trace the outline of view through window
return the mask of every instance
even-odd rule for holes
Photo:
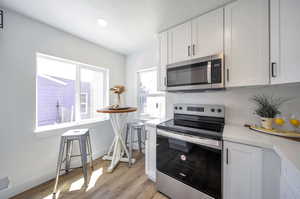
[[[108,90],[107,79],[107,70],[97,67],[89,66],[66,60],[61,59],[39,54],[37,54],[37,127],[55,125],[65,123],[79,122],[85,120],[106,119],[105,115],[96,112],[96,110],[103,107],[108,104],[107,99]]]
[[[163,92],[158,91],[157,84],[157,71],[156,67],[151,69],[143,70],[138,72],[138,101],[139,111],[140,117],[149,118],[161,118],[165,117],[165,96]]]

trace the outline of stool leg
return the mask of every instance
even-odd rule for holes
[[[132,155],[133,141],[133,137],[132,128],[130,128],[129,131],[130,140],[129,147],[129,164],[130,168],[132,164],[131,159],[132,161]]]
[[[90,136],[89,134],[87,137],[87,143],[88,153],[90,157],[90,165],[92,170],[94,170],[93,163],[92,150]]]
[[[87,150],[86,141],[86,136],[81,136],[79,139],[79,143],[81,156],[82,166],[84,178],[84,185],[87,186],[87,180],[88,182],[87,175],[87,153],[86,148]]]
[[[141,128],[138,128],[137,131],[138,142],[139,152],[143,151],[142,150],[141,145],[141,135],[142,131]]]
[[[128,134],[130,129],[128,123],[127,126],[125,136],[125,143],[127,147],[128,141]]]
[[[73,145],[73,141],[71,140],[67,140],[66,155],[66,160],[65,169],[67,173],[69,172],[71,159]]]
[[[63,137],[61,137],[61,139],[59,153],[56,172],[56,177],[53,193],[54,198],[57,190],[57,188],[60,172],[61,166],[63,159],[64,150],[65,146],[65,138]]]

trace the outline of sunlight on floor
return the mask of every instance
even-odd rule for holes
[[[93,172],[89,182],[88,187],[86,190],[86,192],[90,190],[90,189],[94,187],[98,179],[103,173],[103,168],[101,168]]]
[[[69,189],[70,193],[72,191],[80,190],[84,183],[84,178],[83,177],[78,180],[72,183]]]
[[[53,199],[53,193],[51,193],[51,194],[43,198],[44,199]],[[56,193],[56,198],[58,198],[60,193],[60,191],[59,189]]]

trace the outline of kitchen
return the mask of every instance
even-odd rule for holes
[[[300,198],[300,160],[299,155],[300,145],[297,139],[271,135],[258,131],[263,124],[262,117],[256,113],[257,105],[253,100],[254,97],[264,97],[284,100],[273,120],[272,128],[300,132],[297,123],[293,126],[291,121],[299,119],[300,108],[299,103],[299,77],[297,58],[300,41],[298,37],[300,19],[298,11],[300,4],[295,0],[238,0],[232,1],[197,2],[188,1],[187,8],[180,7],[183,2],[170,3],[165,10],[153,7],[163,13],[171,12],[178,17],[156,31],[151,41],[130,53],[126,53],[125,58],[100,49],[103,61],[98,63],[96,53],[84,44],[77,44],[90,52],[88,56],[79,50],[70,51],[66,50],[73,39],[57,36],[61,33],[52,33],[58,42],[51,45],[59,45],[59,41],[64,41],[65,49],[48,47],[53,40],[46,41],[46,45],[34,47],[41,53],[40,59],[59,57],[68,60],[76,60],[81,67],[111,65],[109,69],[109,86],[124,85],[126,89],[121,99],[128,106],[137,107],[138,111],[130,115],[145,120],[144,116],[150,113],[154,119],[146,118],[145,155],[145,174],[161,197],[180,198],[214,198],[233,199],[238,198],[287,199]],[[5,134],[2,140],[11,140],[6,143],[0,143],[3,147],[1,156],[7,163],[1,167],[0,178],[7,176],[11,182],[7,189],[0,190],[0,198],[14,197],[25,198],[23,192],[54,178],[59,145],[59,136],[71,127],[65,127],[58,130],[41,129],[30,138],[25,134],[18,140]],[[1,76],[3,86],[15,69],[25,70],[17,64],[26,59],[13,54],[18,63],[10,61],[12,50],[17,49],[26,54],[27,47],[18,48],[16,43],[12,42],[17,30],[24,31],[24,35],[30,36],[31,32],[19,24],[27,24],[32,31],[48,34],[50,27],[39,29],[37,24],[31,25],[30,19],[22,19],[14,10],[28,16],[29,8],[22,10],[20,5],[0,1],[0,7],[4,9],[3,32],[0,28],[0,42],[4,44],[0,51],[0,58],[7,64],[15,67],[10,69],[4,65],[2,74],[7,73],[8,77]],[[92,146],[95,158],[103,157],[112,141],[113,131],[109,122],[104,122],[101,127],[94,123],[91,127],[87,124],[77,124],[78,128],[91,128]],[[25,98],[27,87],[35,87],[34,73],[24,71],[25,76],[18,74],[18,84],[12,88],[22,90],[20,95],[11,93],[3,99],[8,104],[12,97],[23,99],[21,110],[31,113],[35,106],[33,98]],[[22,154],[21,148],[6,154],[9,144],[23,145],[21,139],[28,144],[30,139],[35,143],[33,148],[27,148],[26,160],[17,154]],[[3,106],[9,117],[2,117],[4,123],[10,124],[18,118],[15,113]],[[14,164],[20,160],[28,167],[36,167],[37,172],[24,168],[14,174],[17,168]],[[50,154],[48,160],[41,163],[46,170],[52,171],[45,174],[43,167],[36,166],[41,162],[34,163],[36,157],[42,160],[45,154]],[[46,143],[52,149],[43,149],[43,154],[28,155]],[[8,125],[1,132],[15,132],[24,130]],[[31,116],[22,126],[31,133]],[[52,194],[53,184],[47,188],[47,194],[37,198],[46,198]],[[112,174],[125,166],[127,170],[127,164],[119,163]],[[115,95],[109,95],[109,105],[115,104]],[[61,191],[59,198],[68,198],[68,194]],[[25,84],[19,88],[23,80],[30,80],[30,85]],[[133,169],[140,163],[137,157],[137,161],[128,170]],[[124,198],[138,198],[134,196],[128,197],[127,192],[122,193]],[[56,78],[55,82],[68,82],[63,79]],[[107,198],[123,198],[117,194]],[[152,198],[146,195],[139,194],[140,198]],[[35,90],[29,90],[30,95],[35,96]],[[54,76],[50,73],[46,78],[50,80]],[[145,93],[145,87],[154,92]],[[117,188],[109,190],[113,192],[121,191]],[[26,63],[31,66],[35,64],[28,60]],[[94,190],[101,192],[101,185]],[[19,38],[18,42],[29,45]],[[28,192],[27,198],[35,197]],[[78,194],[78,198],[89,197]],[[104,128],[107,133],[99,134]],[[34,43],[34,39],[28,37],[29,41]],[[17,104],[16,99],[9,104]],[[102,175],[96,183],[101,183]],[[29,180],[29,175],[36,176]],[[76,198],[76,190],[72,196]],[[199,6],[198,10],[192,7]],[[111,43],[112,50],[115,44]]]

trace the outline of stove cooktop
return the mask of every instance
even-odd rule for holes
[[[194,136],[202,137],[207,138],[221,140],[223,132],[224,124],[210,123],[202,122],[198,122],[198,127],[196,128],[191,127],[184,125],[178,125],[175,120],[171,119],[158,125],[157,126],[158,129],[162,129],[171,131],[175,133],[188,134]]]

